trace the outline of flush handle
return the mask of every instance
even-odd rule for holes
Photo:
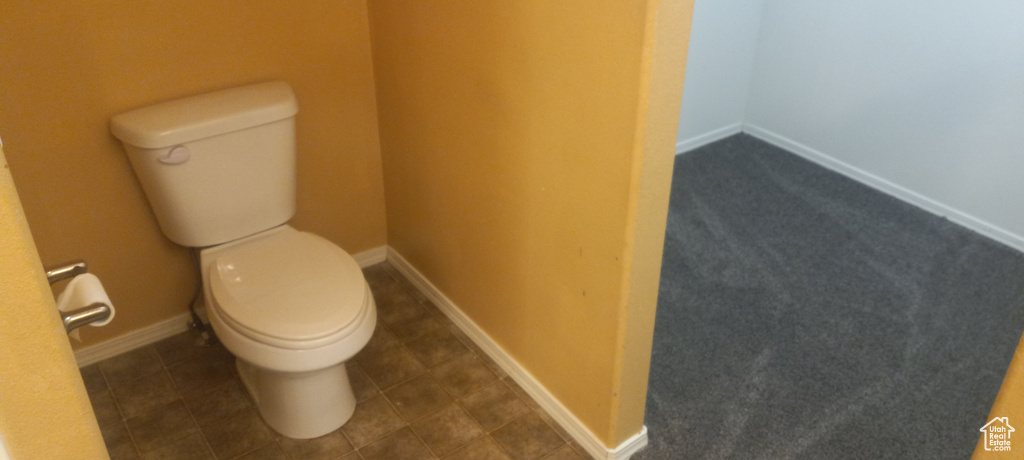
[[[159,157],[157,161],[167,165],[176,165],[184,163],[190,159],[191,153],[187,147],[180,145],[172,148],[166,153]]]

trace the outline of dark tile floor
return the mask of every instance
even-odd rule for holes
[[[232,356],[221,346],[201,347],[196,333],[185,333],[81,369],[105,441],[112,459],[331,459],[356,460],[469,459],[556,460],[588,458],[582,448],[429,301],[385,262],[364,270],[378,304],[378,327],[369,344],[347,366],[358,401],[354,417],[337,431],[313,440],[297,440],[281,437],[265,425],[239,381]]]

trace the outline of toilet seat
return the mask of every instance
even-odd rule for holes
[[[236,331],[257,342],[288,349],[306,350],[322,347],[342,339],[359,326],[361,317],[373,302],[358,264],[348,253],[321,237],[283,226],[217,249],[207,274],[216,310],[222,320]]]

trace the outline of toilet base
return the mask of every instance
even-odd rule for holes
[[[236,357],[236,365],[243,384],[255,402],[265,422],[273,429],[284,436],[297,439],[309,439],[325,435],[339,428],[350,419],[355,409],[356,400],[343,362],[317,371],[295,373],[279,372],[261,369]]]

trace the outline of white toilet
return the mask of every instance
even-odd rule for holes
[[[351,418],[356,402],[343,364],[367,344],[376,325],[376,305],[359,266],[349,254],[324,238],[285,225],[295,212],[295,145],[294,118],[298,106],[290,86],[281,82],[268,82],[175,100],[116,115],[111,121],[111,131],[123,144],[163,232],[172,242],[201,249],[200,260],[208,317],[223,345],[235,355],[240,376],[268,425],[289,438],[313,438],[332,432]]]

